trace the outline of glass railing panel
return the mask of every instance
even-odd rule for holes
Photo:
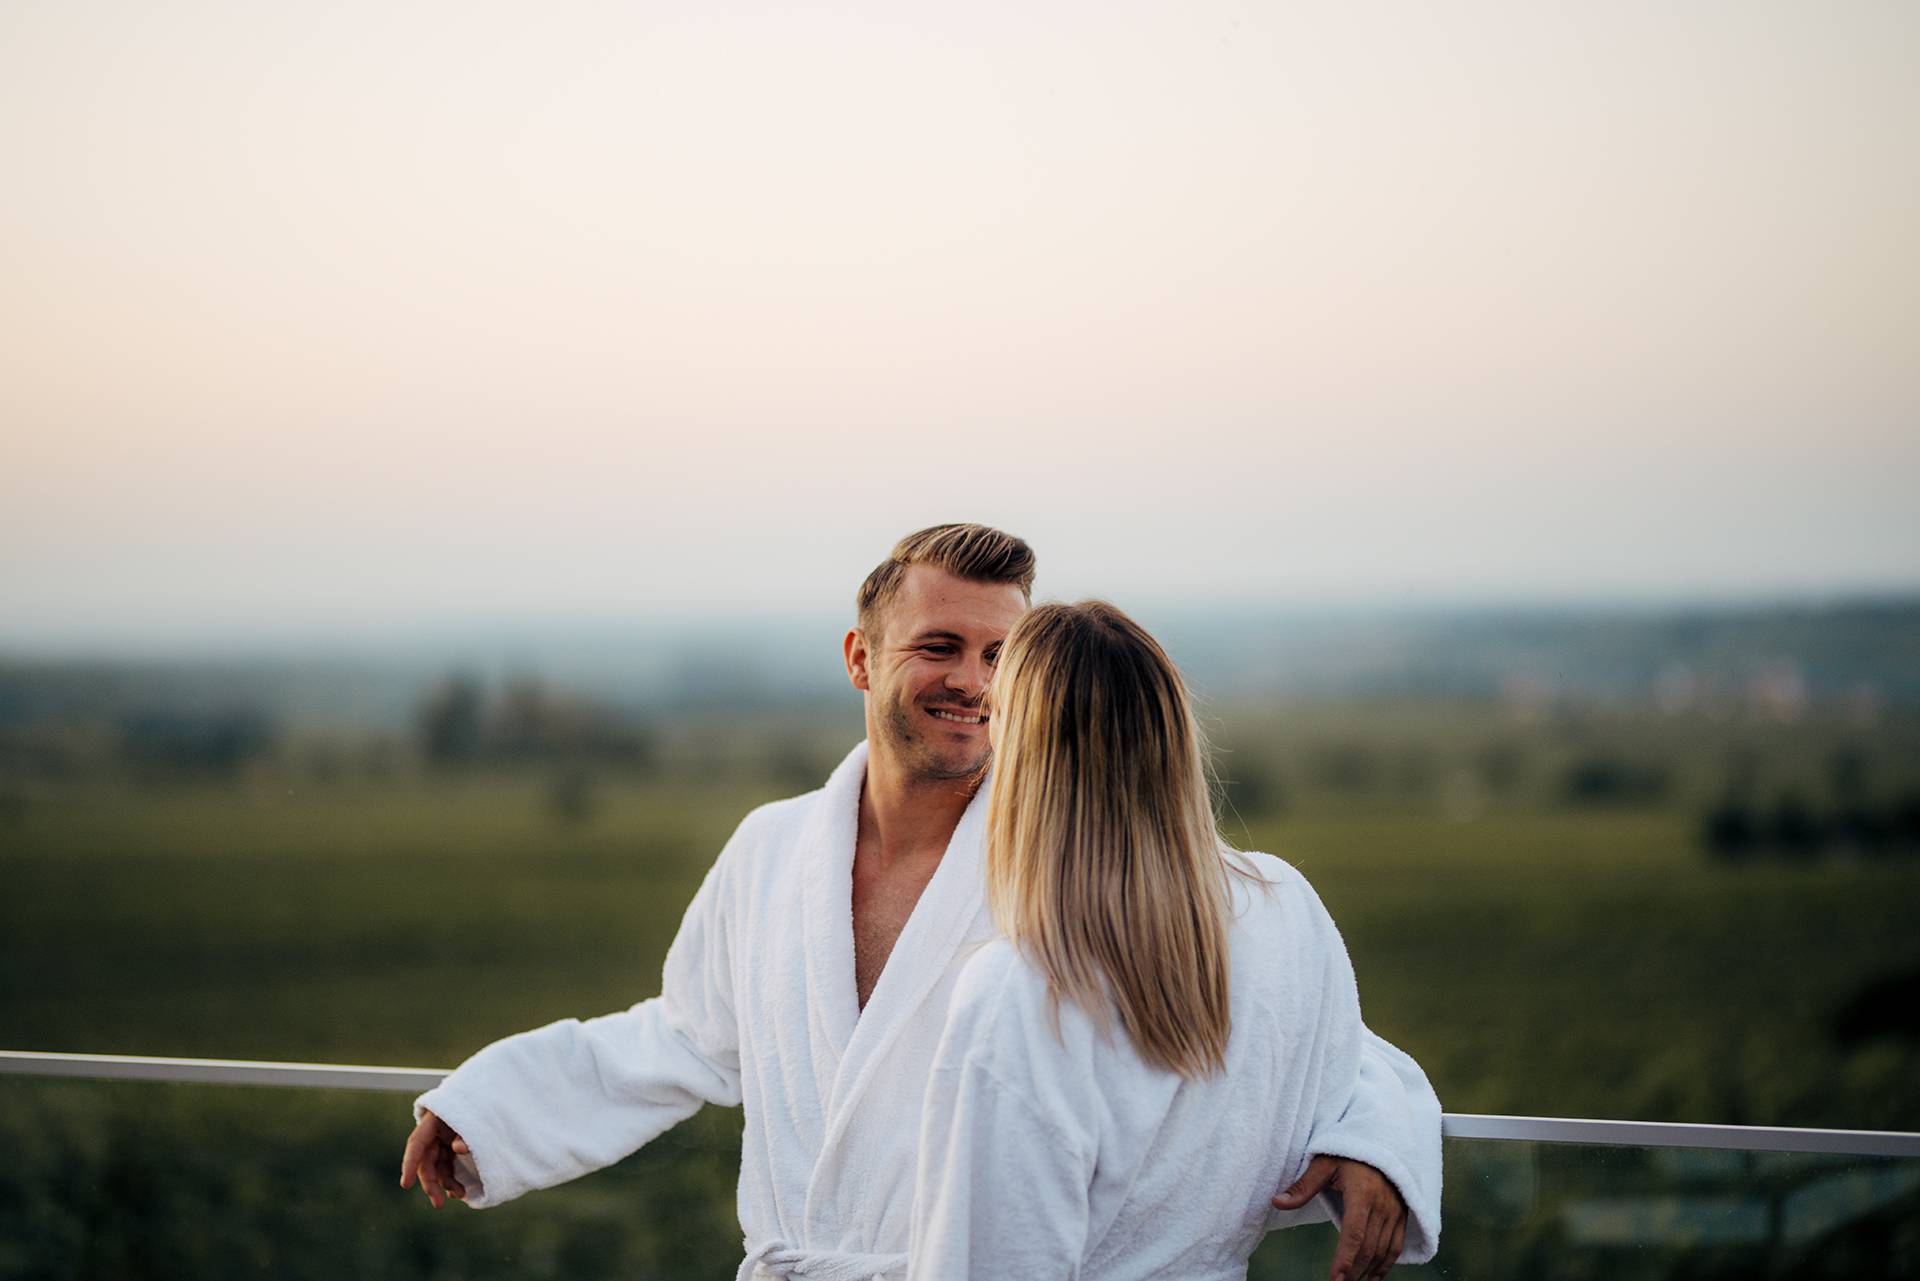
[[[611,1170],[483,1213],[452,1204],[436,1212],[419,1192],[397,1188],[400,1149],[411,1126],[410,1095],[341,1090],[44,1079],[0,1075],[0,1280],[83,1277],[142,1279],[269,1277],[291,1281],[547,1278],[572,1280],[731,1278],[742,1253],[734,1205],[740,1119],[736,1111],[709,1109]]]
[[[732,1197],[739,1159],[739,1113],[711,1108],[613,1169],[484,1213],[453,1205],[438,1211],[396,1185],[399,1149],[410,1124],[409,1093],[0,1076],[0,1280],[62,1276],[353,1278],[720,1278],[731,1276],[741,1253]],[[1920,1277],[1920,1157],[1462,1139],[1447,1139],[1444,1243],[1434,1262],[1395,1274],[1474,1279],[1581,1278]],[[1252,1278],[1325,1278],[1337,1239],[1329,1226],[1274,1233],[1253,1260]]]
[[[1628,1279],[1703,1278],[1920,1277],[1920,1158],[1736,1150],[1450,1139],[1446,1141],[1442,1248],[1431,1264],[1395,1273],[1485,1281],[1547,1277]],[[1273,1234],[1257,1254],[1251,1277],[1324,1279],[1335,1247],[1330,1229],[1308,1228]]]

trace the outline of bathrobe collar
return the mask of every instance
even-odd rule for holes
[[[855,983],[851,904],[851,874],[857,841],[859,806],[869,749],[863,740],[829,777],[806,844],[805,917],[809,1000],[816,1031],[814,1058],[828,1128],[823,1153],[832,1153],[860,1094],[868,1087],[889,1046],[944,973],[974,929],[981,908],[983,839],[988,788],[984,783],[961,816],[940,862],[898,939],[864,1012],[859,1008]]]

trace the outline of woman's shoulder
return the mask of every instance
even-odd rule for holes
[[[1113,1098],[1167,1102],[1180,1078],[1144,1063],[1115,1017],[1100,1021],[1070,998],[1055,999],[1045,974],[1012,942],[1001,936],[978,948],[964,963],[955,987],[943,1038],[933,1067],[937,1076],[970,1080],[977,1089],[1018,1099],[1025,1110],[1059,1132],[1084,1138],[1102,1131]]]
[[[1055,999],[1045,973],[1028,959],[1016,944],[1000,935],[983,944],[964,960],[950,1002],[946,1024],[946,1048],[940,1062],[952,1066],[967,1060],[986,1065],[1026,1064],[1019,1072],[1023,1076],[1035,1060],[1085,1062],[1095,1040],[1092,1020],[1073,1001]]]
[[[1321,910],[1318,895],[1303,873],[1284,859],[1259,851],[1228,850],[1225,856],[1233,873],[1230,877],[1236,914],[1255,906],[1286,911]]]
[[[955,1005],[988,999],[1025,966],[1015,945],[1005,935],[995,935],[972,948],[971,952],[963,956],[954,994]]]
[[[978,1033],[1005,1015],[1017,1022],[1024,1021],[1029,1010],[1044,1008],[1049,993],[1045,976],[1022,955],[1017,945],[1001,934],[982,943],[963,959],[951,1000],[948,1022],[950,1028],[962,1022]]]
[[[1298,964],[1311,954],[1336,951],[1344,956],[1344,943],[1330,915],[1308,878],[1296,867],[1282,859],[1258,851],[1231,851],[1228,856],[1240,871],[1231,877],[1236,948],[1251,946],[1263,952],[1282,951],[1290,954],[1290,963]]]

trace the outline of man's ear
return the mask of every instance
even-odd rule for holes
[[[864,691],[870,691],[869,652],[867,637],[861,629],[855,627],[847,632],[843,644],[845,663],[850,682],[854,688]]]

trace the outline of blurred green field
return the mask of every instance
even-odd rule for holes
[[[1716,862],[1700,848],[1700,814],[1736,754],[1785,786],[1816,787],[1831,752],[1860,736],[1843,726],[1755,734],[1750,727],[1638,724],[1519,727],[1486,713],[1240,715],[1219,727],[1235,837],[1293,860],[1321,891],[1349,943],[1370,1025],[1420,1059],[1450,1111],[1920,1130],[1920,1045],[1910,1030],[1847,1038],[1838,1020],[1864,991],[1920,972],[1920,858],[1849,855]],[[728,756],[593,781],[588,804],[557,810],[552,772],[535,768],[315,781],[289,766],[220,785],[76,779],[36,786],[0,827],[0,1045],[4,1048],[449,1067],[492,1038],[562,1017],[607,1012],[651,995],[679,914],[734,824],[754,804],[796,791],[795,774],[830,767],[842,743],[808,742],[774,753],[748,733]],[[46,1102],[102,1087],[15,1084],[0,1092],[0,1125],[31,1154],[11,1180],[87,1179],[60,1150],[84,1141],[27,1143],[36,1127],[93,1125]],[[731,1121],[705,1121],[701,1175],[674,1175],[658,1153],[620,1177],[644,1201],[678,1178],[700,1187],[712,1258],[725,1252]],[[1597,751],[1668,771],[1656,796],[1570,804],[1559,785],[1569,761]],[[409,1121],[403,1098],[355,1101],[358,1134],[385,1123],[394,1156]],[[1872,737],[1881,786],[1905,786],[1907,726]],[[207,1102],[153,1151],[192,1148],[221,1104]],[[48,1257],[0,1253],[0,1276],[56,1275]],[[1473,782],[1461,770],[1507,748],[1520,765]],[[236,1115],[272,1113],[262,1091],[233,1091]],[[471,1256],[448,1243],[419,1275]],[[1357,785],[1349,768],[1356,750],[1376,763]],[[623,1244],[610,1256],[652,1275]]]

